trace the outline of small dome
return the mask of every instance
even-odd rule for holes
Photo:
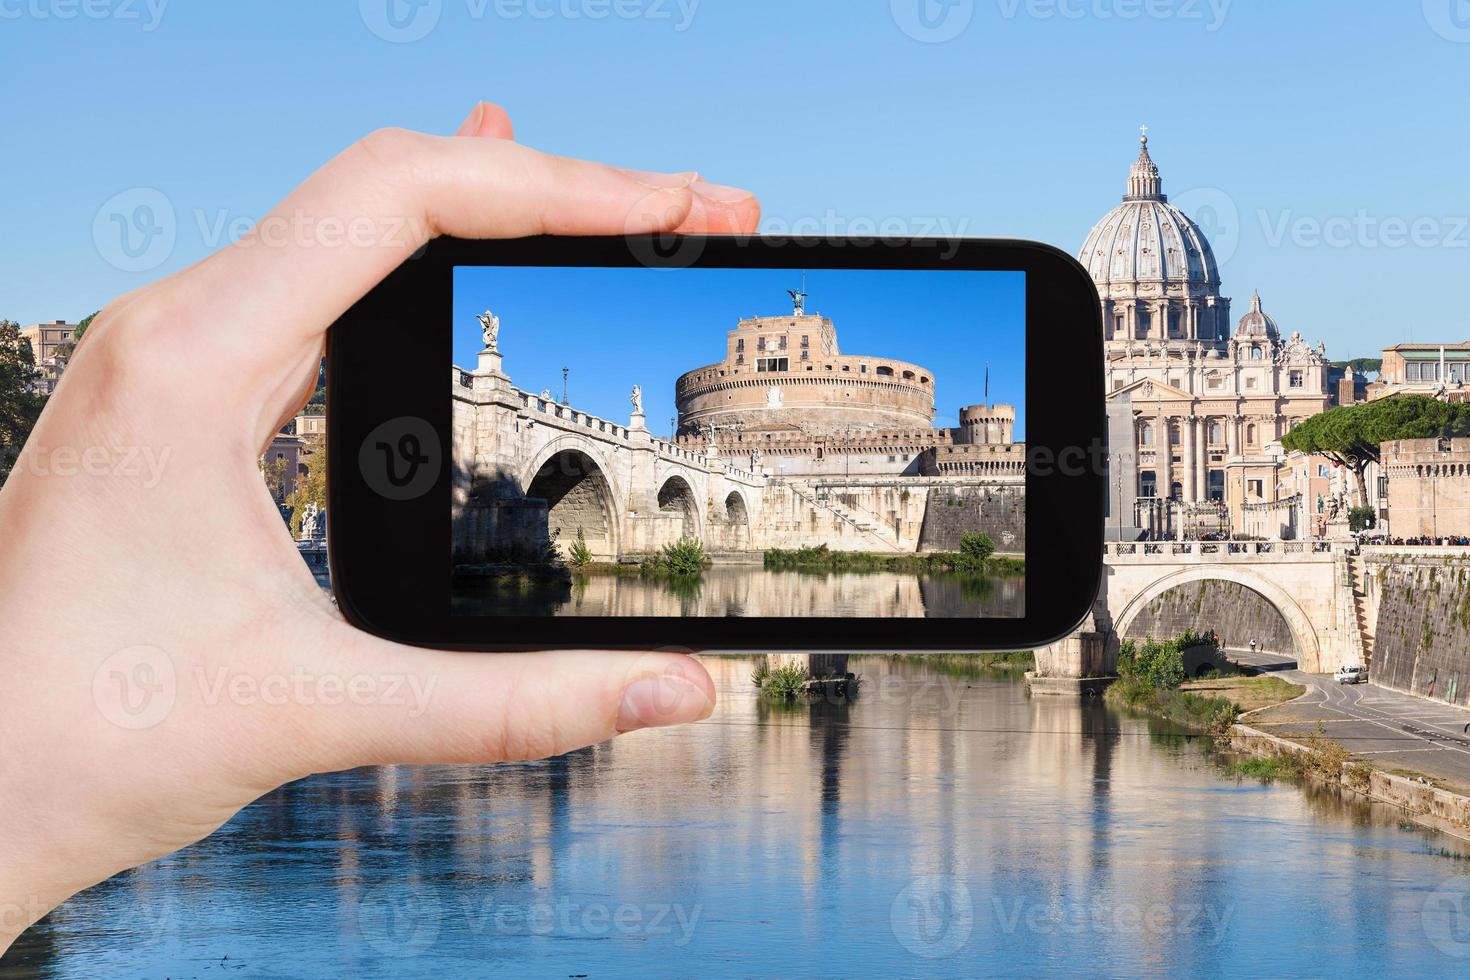
[[[1241,338],[1264,338],[1274,340],[1280,340],[1280,333],[1275,320],[1263,311],[1260,297],[1258,291],[1253,293],[1251,309],[1239,320],[1236,335]]]
[[[1218,265],[1210,245],[1200,227],[1182,211],[1167,202],[1157,168],[1148,153],[1147,136],[1141,138],[1141,149],[1128,177],[1128,192],[1121,203],[1094,225],[1078,257],[1099,287],[1147,282],[1217,288],[1220,280]]]

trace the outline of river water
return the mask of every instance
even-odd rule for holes
[[[610,573],[575,574],[571,585],[546,585],[528,592],[510,591],[491,582],[457,581],[452,599],[459,614],[499,616],[532,614],[566,616],[709,616],[930,618],[945,617],[1019,617],[1025,614],[1025,577],[950,573],[830,572],[768,570],[759,565],[714,565],[693,581]]]
[[[1342,800],[1335,792],[1228,777],[1204,745],[1090,702],[1030,697],[1014,679],[948,675],[921,662],[855,658],[863,683],[858,702],[778,709],[758,701],[749,683],[750,660],[710,659],[721,690],[721,707],[709,722],[677,730],[642,732],[552,761],[499,767],[385,768],[309,778],[267,796],[206,842],[80,895],[30,934],[0,968],[0,976],[288,977],[933,975],[1464,976],[1470,953],[1470,865],[1446,837],[1403,827],[1391,809]]]

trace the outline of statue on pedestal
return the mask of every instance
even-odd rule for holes
[[[498,351],[498,337],[500,330],[500,322],[499,318],[488,310],[477,317],[482,326],[484,344],[487,351]]]
[[[644,416],[643,393],[642,386],[634,384],[630,396],[630,401],[633,411],[633,415]]]

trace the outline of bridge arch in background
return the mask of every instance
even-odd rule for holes
[[[1269,603],[1282,615],[1293,638],[1295,654],[1302,669],[1310,671],[1321,669],[1321,648],[1316,629],[1310,619],[1291,595],[1265,577],[1247,570],[1215,565],[1184,568],[1161,577],[1139,591],[1113,619],[1115,633],[1120,643],[1126,637],[1134,621],[1149,604],[1173,588],[1205,581],[1221,581],[1238,585],[1256,593]]]

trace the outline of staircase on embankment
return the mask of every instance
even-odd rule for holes
[[[795,483],[789,483],[787,488],[821,520],[833,521],[852,535],[852,543],[859,545],[859,550],[882,552],[905,552],[913,550],[903,546],[894,532],[865,513],[846,506],[830,495],[816,493],[811,488]]]
[[[1363,665],[1371,671],[1374,636],[1367,612],[1367,598],[1365,590],[1365,575],[1362,554],[1350,554],[1347,559],[1347,570],[1348,584],[1357,633],[1362,651]]]

